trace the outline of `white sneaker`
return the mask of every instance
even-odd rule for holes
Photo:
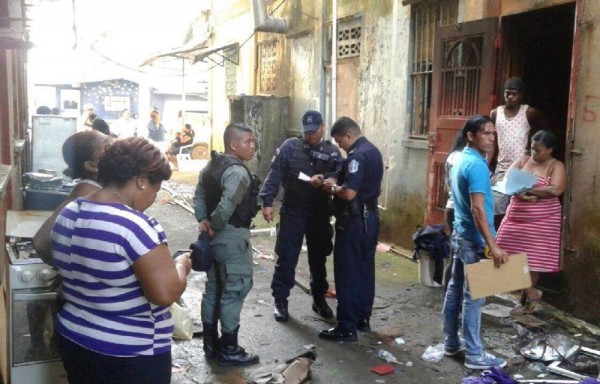
[[[471,356],[467,355],[465,361],[464,366],[471,369],[490,369],[491,367],[496,366],[501,368],[505,367],[507,363],[504,359],[496,357],[490,353],[484,352],[478,356]]]

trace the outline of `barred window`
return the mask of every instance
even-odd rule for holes
[[[260,67],[259,71],[260,77],[260,93],[271,93],[277,90],[277,72],[278,50],[278,40],[260,43],[259,51],[260,53]]]
[[[450,25],[457,23],[458,7],[458,0],[442,0],[436,2],[413,6],[411,14],[413,54],[411,72],[412,102],[412,109],[411,136],[424,137],[429,129],[429,113],[431,104],[432,74],[435,29],[440,26]]]
[[[361,18],[353,20],[338,23],[337,44],[337,58],[340,59],[358,56],[360,56],[360,43],[362,30],[361,29]]]

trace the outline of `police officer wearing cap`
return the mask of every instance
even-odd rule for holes
[[[357,331],[370,332],[370,322],[375,290],[375,274],[374,261],[379,229],[377,204],[383,173],[383,164],[381,152],[362,135],[361,128],[349,117],[341,117],[332,126],[331,135],[341,148],[347,152],[348,156],[344,162],[339,179],[326,179],[321,188],[334,196],[334,212],[336,216],[336,233],[334,253],[334,274],[337,296],[337,327],[319,332],[319,338],[332,341],[357,341]]]
[[[285,321],[289,320],[288,305],[288,297],[294,285],[296,265],[305,235],[308,249],[308,261],[311,275],[310,290],[313,297],[312,309],[321,316],[329,318],[334,315],[325,298],[328,287],[326,268],[326,257],[331,253],[333,232],[330,222],[330,214],[331,197],[320,188],[325,178],[337,179],[343,160],[338,147],[322,139],[324,127],[322,116],[318,111],[309,110],[302,116],[303,138],[289,138],[280,147],[273,158],[271,168],[259,194],[263,201],[263,216],[267,222],[273,221],[273,201],[277,196],[281,185],[283,185],[282,205],[280,211],[280,219],[275,250],[278,256],[271,286],[275,304],[274,316],[276,321]]]

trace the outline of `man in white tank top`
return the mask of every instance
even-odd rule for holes
[[[547,129],[547,124],[540,111],[526,104],[522,104],[525,85],[522,79],[517,77],[510,77],[504,85],[504,93],[505,105],[499,106],[491,111],[490,117],[495,124],[497,135],[497,163],[494,176],[494,182],[496,183],[502,180],[511,164],[528,151],[529,140],[532,134],[542,129]],[[506,211],[510,196],[494,191],[495,213],[495,223],[497,228]]]

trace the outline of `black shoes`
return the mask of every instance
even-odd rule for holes
[[[288,321],[289,317],[288,308],[288,303],[287,299],[276,299],[275,302],[274,316],[276,321],[280,322],[284,322]]]
[[[325,318],[329,318],[333,317],[333,312],[331,308],[329,306],[325,298],[321,296],[319,297],[314,297],[312,307],[313,311]]]
[[[314,312],[325,318],[329,318],[333,317],[333,312],[324,297],[315,297],[313,300],[312,308]],[[288,303],[287,299],[275,299],[275,303],[274,316],[276,321],[281,322],[285,322],[289,320]]]
[[[336,328],[332,328],[328,330],[324,330],[319,333],[319,338],[330,341],[341,342],[357,342],[358,340],[356,332],[344,332]]]
[[[259,356],[245,352],[245,349],[238,345],[238,334],[239,326],[234,332],[228,333],[222,332],[222,336],[220,342],[220,350],[217,359],[217,364],[221,366],[245,366],[259,363]]]
[[[359,321],[357,325],[357,330],[361,332],[371,332],[370,323],[368,318],[367,318]]]

